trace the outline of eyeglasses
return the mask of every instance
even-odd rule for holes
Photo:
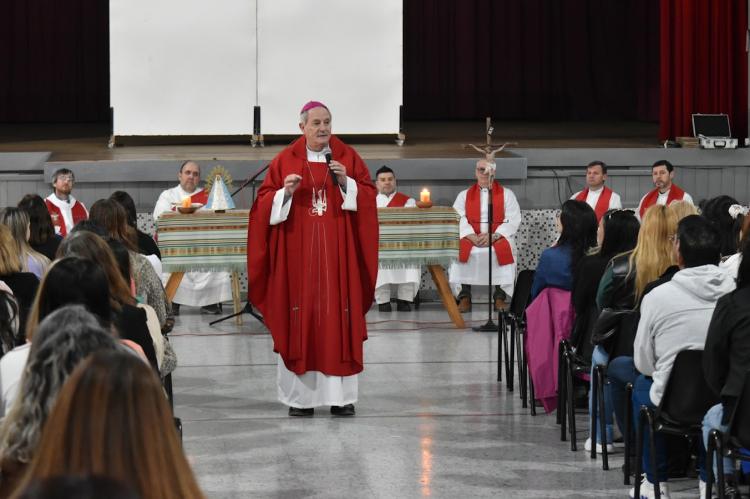
[[[73,175],[69,174],[63,174],[65,175],[59,175],[56,179],[64,182],[71,182],[71,183],[75,182]]]

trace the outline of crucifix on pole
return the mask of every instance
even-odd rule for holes
[[[498,326],[492,320],[494,304],[494,289],[492,275],[493,262],[492,261],[493,253],[492,249],[494,240],[492,227],[493,225],[493,188],[495,172],[495,158],[496,154],[502,151],[509,145],[516,145],[510,141],[502,144],[492,144],[492,135],[494,131],[490,117],[486,117],[486,142],[483,146],[479,146],[472,144],[465,144],[463,148],[472,148],[483,155],[487,162],[484,173],[489,175],[487,202],[487,231],[489,235],[487,244],[488,262],[489,309],[489,316],[487,322],[483,325],[472,328],[476,331],[494,331],[498,330]]]

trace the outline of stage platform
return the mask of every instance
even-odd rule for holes
[[[269,160],[288,143],[289,137],[266,136],[266,146],[253,148],[250,144],[250,135],[230,137],[123,137],[118,139],[126,145],[108,148],[110,128],[106,123],[86,124],[52,124],[0,125],[0,152],[49,152],[51,161],[144,160],[191,158],[198,160],[216,159],[223,160]],[[494,136],[496,142],[517,142],[518,148],[646,148],[658,146],[658,125],[653,123],[625,122],[496,122]],[[430,158],[456,158],[475,157],[463,145],[469,143],[484,143],[485,125],[482,121],[470,122],[457,121],[453,122],[407,122],[403,128],[407,138],[403,146],[396,146],[395,137],[380,136],[372,137],[359,136],[343,137],[351,144],[355,146],[363,158],[376,160]]]
[[[554,209],[584,185],[585,165],[595,159],[604,160],[610,167],[608,184],[620,194],[626,207],[635,207],[642,195],[651,188],[650,165],[658,159],[668,159],[677,166],[676,183],[692,194],[696,201],[727,193],[746,203],[750,189],[750,149],[725,150],[665,149],[656,141],[658,128],[657,124],[632,122],[561,123],[495,122],[494,142],[517,142],[499,156],[498,179],[515,192],[523,209]],[[131,193],[140,212],[150,212],[160,191],[176,184],[178,165],[187,158],[200,162],[205,175],[214,165],[220,164],[229,170],[237,183],[263,166],[288,143],[290,137],[266,137],[266,147],[251,147],[249,137],[167,137],[130,139],[125,146],[108,148],[109,125],[101,124],[0,125],[0,206],[15,205],[23,194],[31,191],[47,196],[52,172],[63,165],[73,169],[77,178],[74,194],[88,205],[116,190],[125,190]],[[406,143],[400,148],[392,137],[344,137],[366,161],[372,172],[385,163],[396,171],[400,190],[415,197],[424,186],[430,189],[436,204],[451,205],[458,192],[471,184],[477,153],[464,147],[468,143],[482,144],[484,140],[484,122],[410,122],[405,125]],[[237,196],[237,207],[248,208],[252,201],[252,188]]]

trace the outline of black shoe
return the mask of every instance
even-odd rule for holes
[[[314,414],[314,408],[301,408],[289,407],[288,415],[291,417],[312,417]]]
[[[343,406],[331,406],[330,411],[332,415],[337,416],[355,416],[355,409],[353,404],[348,404]]]
[[[389,302],[385,302],[387,303],[378,304],[378,308],[379,312],[391,312],[392,310],[391,303]]]
[[[222,313],[222,308],[220,303],[215,303],[217,304],[213,304],[201,307],[201,313],[204,314],[218,315]]]
[[[403,300],[398,300],[397,303],[397,311],[404,311],[402,312],[410,311],[412,310],[411,306],[411,302],[410,302]]]
[[[172,314],[175,316],[179,316],[180,314],[180,304],[174,303],[172,303]]]

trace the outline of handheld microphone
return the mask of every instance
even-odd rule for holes
[[[328,166],[329,172],[332,179],[334,183],[334,185],[338,184],[337,176],[334,172],[330,167],[331,159],[332,161],[332,156],[331,151],[329,147],[326,147],[325,151],[324,149],[325,155],[325,159]]]

